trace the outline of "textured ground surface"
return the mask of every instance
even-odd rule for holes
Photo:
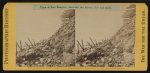
[[[61,17],[62,19],[62,26],[50,37],[40,42],[36,43],[26,43],[26,47],[21,47],[19,44],[17,48],[22,49],[16,53],[17,57],[16,62],[18,66],[91,66],[110,67],[120,67],[124,66],[129,67],[134,66],[134,55],[135,27],[135,5],[130,5],[124,13],[123,18],[124,23],[122,27],[118,30],[114,36],[109,39],[104,40],[100,42],[96,42],[88,43],[89,46],[87,47],[82,47],[82,46],[79,41],[79,43],[76,45],[80,45],[80,48],[84,49],[83,50],[78,52],[75,57],[75,10],[71,9],[69,10],[65,10]]]
[[[95,43],[89,43],[89,47],[85,47],[83,49],[85,48],[86,49],[81,51],[81,52],[77,54],[77,61],[76,65],[79,66],[92,66],[109,67],[120,67],[124,66],[129,67],[134,66],[134,49],[135,33],[135,5],[130,5],[132,6],[129,6],[123,16],[124,25],[123,23],[123,25],[118,31],[111,39],[107,39],[101,42]],[[82,46],[81,47],[82,49]]]
[[[71,10],[66,10],[62,15],[62,22],[64,22],[60,25],[63,25],[49,38],[38,43],[34,43],[34,45],[32,42],[28,44],[29,43],[26,43],[26,47],[24,47],[21,51],[17,52],[17,65],[20,66],[71,66],[75,64],[74,59],[75,59],[74,55],[74,51],[75,31],[75,10],[69,9]]]

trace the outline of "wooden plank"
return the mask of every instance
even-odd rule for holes
[[[22,43],[20,39],[20,47],[22,51]]]
[[[87,43],[92,49],[93,46],[88,42]]]
[[[84,45],[83,40],[81,40],[82,44],[83,49],[84,47]]]
[[[25,42],[26,45],[30,48],[31,48],[30,45],[29,45]]]
[[[84,50],[83,46],[82,46],[78,40],[77,41],[82,50]]]
[[[95,46],[95,44],[93,40],[92,40],[90,36],[89,40],[90,39],[94,46]]]

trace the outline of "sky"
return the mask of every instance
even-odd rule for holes
[[[110,4],[102,4],[105,6],[118,6],[122,9],[110,10],[91,9],[76,9],[75,12],[75,28],[76,40],[90,41],[89,38],[90,37],[95,40],[100,41],[104,39],[109,38],[117,32],[119,28],[123,25],[122,18],[123,17],[121,17],[125,9],[128,5],[129,4],[116,4],[118,5]],[[61,19],[60,17],[64,10],[67,10],[65,9],[33,9],[32,4],[17,4],[17,9],[16,13],[17,17],[16,16],[17,34],[17,41],[21,40],[23,42],[29,42],[28,39],[29,38],[32,40],[36,41],[34,42],[39,42],[40,40],[49,38],[50,36],[56,32],[61,25]],[[85,4],[77,4],[75,5],[86,6],[86,4]],[[88,7],[88,5],[91,6],[95,4],[87,4]],[[100,4],[96,4],[97,6]],[[70,5],[72,5],[71,3]]]
[[[29,37],[32,40],[36,41],[34,42],[39,42],[40,40],[49,38],[50,36],[56,32],[61,25],[61,19],[60,17],[62,13],[65,10],[60,9],[62,10],[56,9],[40,10],[37,9],[37,10],[32,9],[32,5],[28,5],[24,4],[26,5],[18,5],[17,8],[17,22],[16,20],[17,24],[17,41],[21,41],[20,40],[23,42],[29,42],[28,39]]]
[[[76,23],[76,40],[80,40],[79,41],[83,40],[83,42],[87,44],[87,40],[89,42],[91,42],[89,38],[91,38],[94,40],[92,41],[97,40],[97,42],[99,42],[105,39],[109,39],[111,37],[121,28],[123,24],[123,20],[122,18],[123,12],[124,12],[126,7],[127,7],[126,5],[122,5],[120,10],[101,10],[95,9],[91,10],[81,9],[76,11],[76,21],[75,19]]]

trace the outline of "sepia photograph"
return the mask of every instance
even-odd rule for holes
[[[95,9],[87,9],[91,7],[87,7],[86,9],[78,8],[56,8],[46,9],[45,7],[37,8],[37,9],[32,6],[34,5],[22,5],[18,4],[16,7],[16,43],[16,65],[20,67],[33,67],[33,66],[37,67],[41,66],[42,68],[43,66],[50,67],[72,67],[70,66],[77,67],[134,67],[135,65],[135,51],[134,47],[135,41],[135,15],[136,5],[134,4],[125,4],[117,5],[105,4],[105,9],[95,7]],[[118,7],[120,8],[115,8]]]
[[[18,5],[17,8],[17,38],[16,43],[17,43],[16,47],[17,47],[16,57],[16,62],[17,66],[28,66],[26,67],[35,66],[48,66],[52,67],[70,66],[74,66],[75,64],[74,45],[75,47],[75,9],[56,9],[40,10],[36,10],[32,9],[32,5]]]
[[[135,10],[136,6],[133,4],[127,4],[123,5],[124,4],[120,5],[120,10],[119,8],[114,10],[115,9],[105,10],[80,10],[76,11],[76,49],[75,47],[76,53],[76,66],[87,67],[87,66],[92,67],[134,67],[135,63],[134,58],[135,51],[134,53],[135,34]]]

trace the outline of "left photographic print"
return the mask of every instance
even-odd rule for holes
[[[35,66],[51,66],[49,67],[74,66],[75,64],[74,45],[75,39],[75,9],[45,9],[39,8],[41,9],[36,8],[36,5],[22,5],[18,4],[16,7],[16,20],[17,18],[16,25],[16,62],[17,66],[21,67],[26,66],[26,67]]]

